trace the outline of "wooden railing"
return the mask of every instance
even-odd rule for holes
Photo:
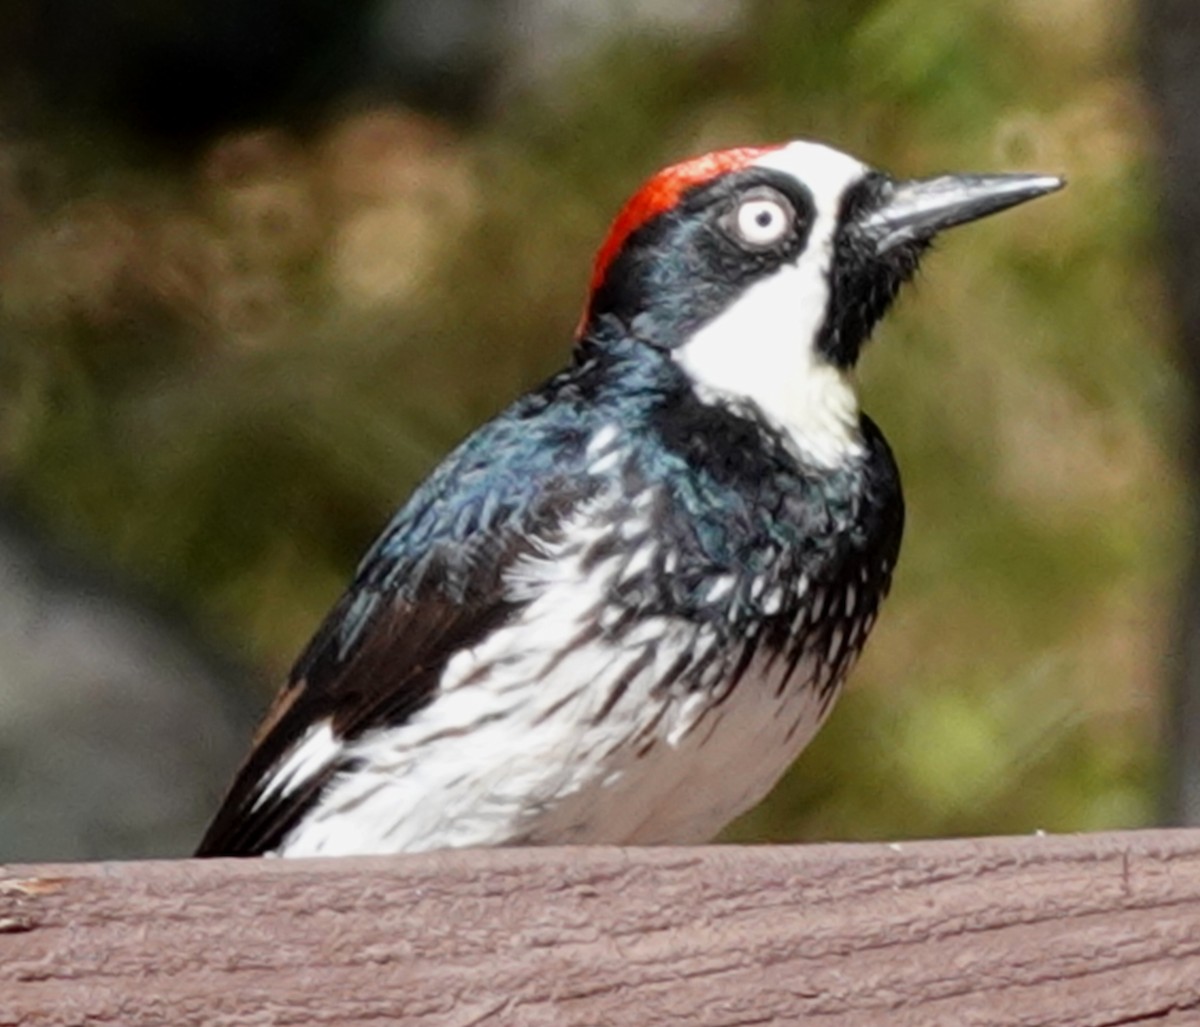
[[[1067,837],[1030,837],[887,844],[673,849],[559,849],[467,851],[393,858],[74,864],[0,867],[0,1026],[172,1027],[553,1025],[743,1027],[760,1024],[1081,1027],[1200,1024],[1200,831],[1154,831]]]

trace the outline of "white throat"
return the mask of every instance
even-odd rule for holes
[[[783,427],[807,458],[826,467],[838,466],[863,452],[857,396],[851,372],[834,367],[816,348],[816,340],[826,317],[830,295],[829,275],[838,216],[845,191],[862,177],[866,168],[854,158],[818,144],[797,141],[767,155],[757,163],[790,173],[806,184],[814,200],[815,216],[804,251],[797,260],[751,286],[735,302],[674,352],[675,359],[694,378],[705,400],[750,401]]]
[[[834,468],[861,453],[863,448],[856,391],[851,373],[831,365],[808,343],[819,324],[796,323],[797,290],[790,287],[795,267],[756,285],[740,301],[674,352],[677,360],[696,381],[702,400],[751,402],[787,432],[798,449],[814,463]]]

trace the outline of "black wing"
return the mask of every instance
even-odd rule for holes
[[[328,724],[335,740],[350,740],[372,725],[402,723],[432,699],[446,661],[460,649],[471,646],[502,624],[516,608],[498,596],[462,604],[427,595],[417,601],[351,590],[334,608],[269,710],[247,758],[197,851],[197,856],[254,856],[276,848],[337,774],[353,768],[344,758],[334,757],[284,788],[274,779],[288,757],[314,725]],[[362,617],[359,643],[344,658],[339,655],[339,637],[350,616]],[[366,603],[373,607],[365,618],[354,610]]]
[[[336,774],[352,769],[343,757],[306,762],[304,775],[291,774],[283,788],[280,772],[312,729],[328,724],[336,740],[352,739],[373,726],[402,723],[433,698],[445,664],[456,653],[479,642],[515,613],[517,606],[504,586],[504,573],[517,559],[536,553],[539,542],[553,542],[564,519],[590,497],[599,484],[587,475],[587,441],[601,424],[621,423],[620,411],[604,410],[608,369],[600,351],[557,376],[471,436],[415,492],[364,559],[351,588],[326,619],[268,713],[251,752],[199,848],[198,856],[257,855],[277,847]]]

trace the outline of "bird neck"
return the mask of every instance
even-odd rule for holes
[[[804,341],[774,332],[738,332],[731,336],[729,323],[718,321],[694,334],[685,344],[667,349],[636,337],[628,328],[607,319],[582,338],[576,353],[577,362],[601,355],[621,366],[623,377],[684,383],[702,404],[769,424],[807,466],[827,471],[860,461],[864,454],[862,421],[853,369],[836,366]]]

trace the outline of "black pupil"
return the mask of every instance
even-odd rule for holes
[[[763,209],[756,215],[755,220],[756,224],[761,228],[766,228],[770,226],[773,220],[773,215],[768,209]]]

